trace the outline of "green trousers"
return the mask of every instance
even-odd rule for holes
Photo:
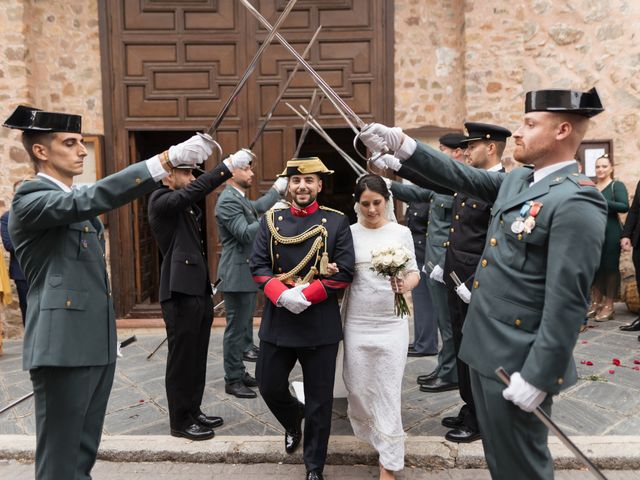
[[[35,458],[36,480],[91,480],[90,473],[95,462],[101,436],[107,404],[113,381],[116,363],[103,366],[77,367],[42,367],[31,370],[30,374],[34,390],[36,429],[36,451]]]
[[[516,479],[539,480],[549,480],[554,478],[552,458],[547,444],[548,436],[548,429],[534,414],[525,412],[511,402],[504,399],[502,395],[505,385],[497,379],[485,377],[471,367],[470,372],[472,392],[475,403],[477,417],[487,463],[493,480],[512,480]],[[548,395],[541,406],[549,414],[551,413],[552,397]]]
[[[244,377],[245,367],[243,361],[243,354],[252,344],[253,332],[252,328],[253,318],[256,302],[256,293],[252,292],[224,292],[224,296],[226,313],[226,326],[223,338],[223,350],[225,377],[225,382],[228,384],[240,381]]]
[[[431,297],[437,320],[437,323],[441,338],[442,346],[439,352],[437,369],[439,378],[446,383],[458,383],[456,356],[453,334],[448,305],[447,288],[445,284],[436,281],[429,278],[427,281],[429,293]]]

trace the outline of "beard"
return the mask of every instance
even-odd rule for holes
[[[532,149],[533,148],[528,149],[524,146],[520,145],[516,146],[516,148],[513,153],[513,156],[515,160],[523,164],[531,164],[535,165],[539,160],[544,158],[551,152],[553,148],[553,144],[545,144],[547,145],[542,145]]]
[[[308,199],[306,201],[302,201],[298,199],[298,194],[291,195],[295,204],[296,205],[301,208],[304,208],[310,205],[316,200],[317,196],[317,194],[313,194],[312,192],[307,192],[306,195],[308,195]]]
[[[250,180],[235,180],[235,183],[240,187],[246,190],[247,190],[251,187],[252,183]]]

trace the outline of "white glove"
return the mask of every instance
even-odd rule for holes
[[[455,288],[455,290],[457,294],[464,303],[469,304],[470,302],[471,297],[471,293],[467,287],[463,282],[462,284],[461,284]]]
[[[295,314],[299,314],[311,305],[302,292],[303,289],[310,285],[306,283],[294,287],[283,292],[278,299],[276,303],[276,306],[285,308]]]
[[[123,358],[123,355],[121,349],[121,342],[117,342],[117,349],[116,354],[118,358]]]
[[[249,166],[254,157],[249,150],[241,149],[223,160],[223,162],[231,172],[232,171],[237,168],[241,169]]]
[[[443,277],[444,272],[442,268],[438,265],[436,265],[433,269],[430,275],[430,278],[435,281],[442,283],[445,283]]]
[[[514,372],[510,378],[510,385],[504,389],[502,393],[504,398],[512,402],[524,411],[529,412],[533,412],[544,400],[547,394],[546,392],[542,391],[525,381],[521,376],[519,372]]]
[[[378,123],[374,123],[364,127],[360,135],[361,141],[369,148],[374,151],[381,151],[383,148],[373,148],[374,145],[379,147],[379,141],[375,137],[381,137],[389,149],[394,152],[400,149],[405,137],[401,128],[397,127],[387,127]],[[370,146],[368,142],[373,143]]]
[[[423,265],[421,269],[421,273],[422,272],[426,274],[428,274],[426,267],[426,265]]]
[[[384,169],[388,168],[396,171],[400,169],[401,163],[399,159],[392,155],[388,154],[384,154],[375,159],[373,163],[376,167]],[[391,185],[387,185],[389,189]]]
[[[286,177],[281,177],[277,178],[273,185],[273,187],[282,197],[286,192],[288,184],[288,178]]]
[[[196,134],[187,140],[179,144],[170,147],[168,153],[169,157],[169,161],[174,167],[178,165],[189,165],[196,166],[206,161],[213,152],[214,144],[212,137],[207,134]]]

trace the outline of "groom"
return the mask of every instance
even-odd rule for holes
[[[343,336],[337,298],[337,293],[352,282],[355,258],[348,218],[340,212],[318,205],[317,196],[322,189],[324,175],[332,174],[318,157],[291,160],[279,177],[289,177],[288,190],[292,198],[291,208],[269,210],[261,220],[251,259],[251,269],[254,281],[263,289],[267,299],[259,332],[260,350],[256,371],[260,392],[270,409],[285,429],[285,449],[289,454],[294,452],[302,437],[301,421],[305,418],[304,455],[307,480],[321,480],[330,432],[334,377],[338,345]],[[289,391],[289,375],[297,360],[303,369],[305,401],[304,408]]]

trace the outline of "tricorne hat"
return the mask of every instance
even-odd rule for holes
[[[570,113],[580,115],[586,117],[592,117],[604,111],[602,103],[595,87],[587,92],[583,92],[572,90],[552,89],[527,92],[525,102],[525,113],[540,111],[546,111],[554,113]]]
[[[281,177],[286,177],[294,175],[315,174],[333,174],[334,170],[329,170],[318,157],[310,157],[308,158],[295,158],[288,161],[283,172],[276,176]]]
[[[81,133],[81,116],[72,114],[53,112],[46,112],[36,108],[22,105],[19,105],[6,121],[4,122],[3,126],[8,128],[17,129],[26,132],[58,132]]]
[[[464,124],[469,136],[462,142],[463,144],[479,140],[490,140],[504,142],[512,135],[511,131],[501,126],[483,123],[471,122],[467,122]]]

